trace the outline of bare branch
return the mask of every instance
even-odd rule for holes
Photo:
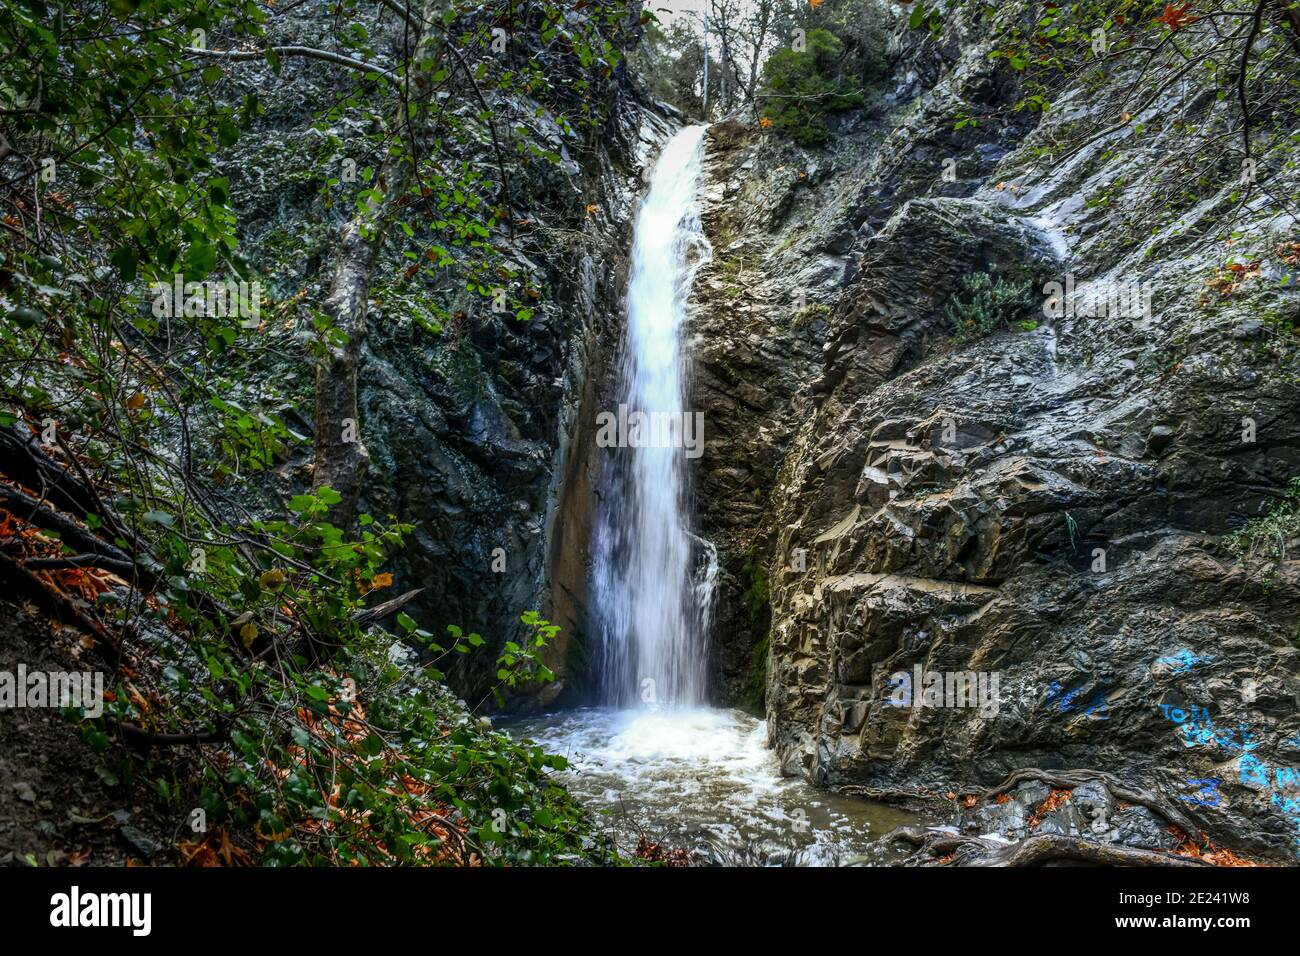
[[[265,59],[269,52],[281,56],[287,56],[321,60],[362,72],[378,74],[395,86],[400,85],[400,78],[393,72],[378,66],[332,52],[304,46],[278,46],[261,50],[241,51],[224,51],[200,49],[191,49],[186,52],[195,55],[230,61],[241,61]]]

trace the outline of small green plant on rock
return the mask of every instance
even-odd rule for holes
[[[969,274],[963,278],[960,289],[948,298],[943,307],[944,318],[958,342],[981,338],[1015,323],[1030,332],[1038,325],[1032,316],[1036,304],[1032,292],[1032,284],[1029,280],[1017,281],[982,272]]]
[[[825,303],[810,303],[794,315],[791,320],[791,328],[797,329],[817,319],[829,317],[833,309]]]
[[[1276,561],[1287,560],[1289,546],[1300,536],[1300,475],[1292,478],[1282,499],[1271,508],[1266,515],[1251,521],[1237,533],[1233,542],[1239,554],[1250,555],[1262,553]]]

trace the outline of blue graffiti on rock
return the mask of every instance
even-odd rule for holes
[[[1242,722],[1235,729],[1215,726],[1206,708],[1192,705],[1181,708],[1163,704],[1158,706],[1165,718],[1178,725],[1184,746],[1215,745],[1240,754],[1238,761],[1241,783],[1251,789],[1267,793],[1271,803],[1283,813],[1296,830],[1295,844],[1300,847],[1300,797],[1296,793],[1300,788],[1300,774],[1295,767],[1271,766],[1260,759],[1254,752],[1260,746],[1249,724]],[[1220,805],[1217,778],[1188,780],[1187,785],[1201,787],[1194,795],[1179,798],[1195,805],[1216,807]]]
[[[1166,665],[1173,674],[1181,674],[1189,672],[1195,667],[1212,662],[1215,658],[1211,656],[1198,656],[1188,649],[1183,649],[1168,656],[1163,656],[1157,659],[1156,666]]]
[[[1076,709],[1076,700],[1084,690],[1086,685],[1081,685],[1065,692],[1059,681],[1053,681],[1046,696],[1045,703],[1049,705],[1055,704],[1058,710],[1066,712]],[[1101,720],[1108,720],[1106,691],[1098,691],[1091,699],[1083,711],[1084,715]]]

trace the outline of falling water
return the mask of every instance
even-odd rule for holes
[[[571,792],[601,813],[617,843],[630,848],[648,831],[669,846],[689,848],[694,863],[751,864],[827,864],[889,861],[892,849],[874,843],[881,832],[917,820],[891,808],[818,792],[802,780],[783,777],[762,722],[749,714],[706,706],[706,640],[718,567],[715,547],[693,533],[688,449],[669,441],[660,447],[610,446],[597,434],[597,445],[606,448],[594,522],[590,606],[602,706],[526,718],[512,726],[515,732],[569,758],[564,780]],[[684,129],[667,144],[656,166],[635,227],[626,334],[615,390],[603,412],[682,414],[687,408],[689,358],[683,344],[683,321],[695,271],[711,254],[700,228],[697,195],[701,173],[703,128]],[[680,423],[673,434],[684,440]]]
[[[702,161],[704,127],[690,127],[679,132],[662,151],[636,222],[627,303],[627,331],[618,369],[617,404],[626,406],[628,420],[639,411],[668,424],[666,432],[634,439],[628,428],[626,445],[609,449],[593,546],[592,596],[598,637],[601,702],[618,706],[641,702],[689,705],[703,702],[705,690],[706,640],[716,563],[713,547],[692,533],[687,446],[704,439],[701,429],[690,430],[698,419],[684,408],[689,364],[681,343],[683,320],[695,271],[711,254],[700,225],[697,195]]]

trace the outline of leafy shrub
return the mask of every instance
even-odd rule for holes
[[[825,118],[828,114],[862,105],[865,100],[857,84],[845,74],[843,60],[844,47],[840,39],[824,29],[813,29],[807,33],[805,49],[798,51],[791,49],[782,50],[769,58],[763,68],[765,84],[761,95],[763,119],[801,145],[816,145],[824,142],[830,137]]]
[[[328,520],[339,495],[326,487],[289,500],[290,518],[258,521],[243,531],[275,542],[278,559],[263,558],[261,574],[247,570],[235,548],[209,545],[201,577],[172,576],[148,625],[156,660],[142,660],[130,681],[121,678],[101,718],[82,717],[82,737],[109,762],[104,769],[114,778],[143,777],[187,820],[199,809],[205,825],[177,848],[191,863],[221,853],[268,865],[519,864],[616,860],[585,814],[553,776],[567,761],[493,728],[443,687],[442,660],[487,649],[485,638],[450,625],[443,644],[404,613],[395,618],[404,643],[421,647],[427,664],[395,649],[396,638],[367,621],[365,599],[394,583],[382,566],[410,526],[383,526],[362,514],[359,535],[349,536]],[[528,638],[505,643],[498,655],[494,692],[555,677],[541,662],[540,651],[559,629],[531,612],[522,615]],[[113,727],[134,726],[146,735],[198,734],[205,743],[201,762],[167,764],[167,751],[122,756],[108,749]],[[187,544],[168,513],[154,512],[158,547],[182,560]],[[187,598],[199,589],[243,610],[233,621],[199,612]],[[162,636],[182,624],[184,641]],[[118,611],[126,619],[139,611],[127,604]]]
[[[1239,552],[1253,555],[1261,552],[1279,562],[1287,559],[1289,547],[1300,535],[1300,476],[1292,478],[1282,500],[1275,504],[1264,516],[1251,521],[1237,533],[1234,542]]]
[[[1037,326],[1031,315],[1036,305],[1030,280],[1016,281],[981,272],[965,276],[958,291],[949,297],[943,308],[943,314],[957,341],[961,342],[986,336],[1015,322],[1028,331]]]

